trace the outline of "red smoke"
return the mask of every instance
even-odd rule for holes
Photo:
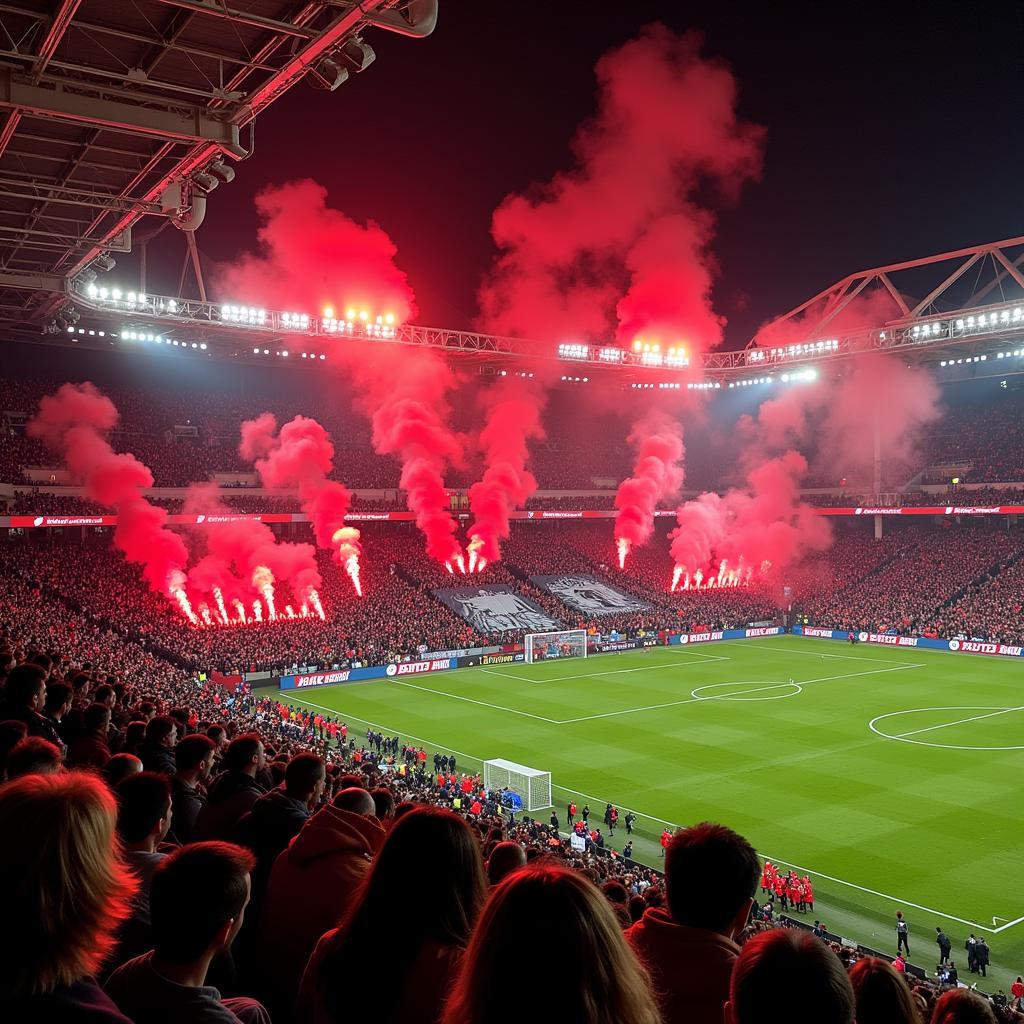
[[[377,454],[394,454],[401,462],[400,486],[405,490],[408,508],[415,514],[417,525],[426,537],[428,555],[444,563],[464,565],[463,553],[454,536],[456,525],[451,515],[442,473],[448,465],[462,463],[462,444],[446,423],[450,412],[446,396],[455,383],[450,368],[429,350],[353,347],[348,348],[360,408],[371,418],[373,446]]]
[[[229,508],[222,504],[216,484],[195,484],[188,489],[184,508],[185,514],[206,516],[201,535],[208,553],[189,572],[189,589],[212,595],[215,586],[220,588],[226,600],[241,599],[249,608],[254,599],[264,599],[270,619],[274,617],[275,602],[283,604],[276,589],[282,582],[287,584],[295,601],[300,604],[311,602],[316,609],[319,604],[318,594],[322,581],[315,559],[315,550],[311,545],[279,542],[270,527],[256,520],[234,519]]]
[[[187,547],[181,537],[166,528],[167,512],[149,503],[140,492],[153,484],[152,472],[131,453],[115,453],[104,435],[117,424],[118,413],[113,403],[92,384],[87,382],[79,385],[63,384],[54,395],[43,397],[37,414],[25,431],[62,455],[69,471],[85,488],[87,497],[117,511],[118,523],[114,536],[115,544],[129,560],[142,565],[145,578],[153,589],[176,599],[184,610],[186,606],[178,595],[184,581],[183,571],[188,561]]]
[[[695,33],[677,36],[662,25],[652,25],[633,40],[604,56],[597,65],[598,112],[577,131],[573,144],[576,166],[527,194],[507,196],[493,216],[492,235],[502,254],[480,292],[481,321],[488,330],[547,340],[606,339],[613,334],[627,344],[638,337],[663,345],[683,345],[691,357],[721,342],[723,321],[711,308],[710,293],[716,267],[707,250],[714,233],[714,215],[696,204],[712,195],[731,200],[744,182],[759,174],[763,131],[737,118],[737,85],[727,66],[700,55],[701,39]]]
[[[239,451],[242,458],[254,463],[264,486],[271,488],[297,488],[303,509],[311,520],[318,545],[333,551],[348,573],[357,592],[361,595],[359,568],[360,547],[358,530],[345,526],[345,517],[351,502],[350,492],[343,484],[326,479],[333,466],[334,446],[325,428],[315,420],[300,415],[283,425],[278,434],[276,418],[269,412],[242,424]]]
[[[806,459],[794,450],[783,455],[763,462],[749,472],[746,488],[731,489],[722,497],[706,493],[680,507],[677,513],[677,528],[670,534],[672,555],[676,566],[672,589],[684,574],[687,586],[713,580],[718,586],[748,582],[754,575],[775,577],[811,552],[823,551],[831,544],[831,526],[799,499],[799,483],[807,468]]]
[[[529,455],[528,441],[546,437],[540,418],[545,398],[521,378],[509,378],[492,388],[485,398],[489,406],[486,424],[480,435],[480,443],[484,453],[486,468],[481,480],[471,486],[469,493],[470,507],[475,519],[469,529],[469,571],[481,570],[501,557],[500,543],[510,534],[510,513],[524,504],[537,488],[537,481],[526,468]]]
[[[676,496],[683,482],[682,462],[684,451],[681,425],[662,412],[654,411],[636,423],[628,439],[637,448],[633,475],[620,483],[614,504],[619,511],[614,527],[620,568],[624,568],[626,557],[631,548],[645,544],[653,531],[655,510],[659,501]]]
[[[363,227],[327,204],[327,189],[309,178],[263,189],[256,197],[256,208],[262,223],[258,231],[258,248],[218,267],[216,287],[225,301],[235,300],[266,307],[318,315],[329,305],[338,317],[350,308],[375,314],[392,313],[399,324],[416,315],[415,298],[404,273],[395,266],[396,247],[387,234],[373,221]]]

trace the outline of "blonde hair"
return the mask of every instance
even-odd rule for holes
[[[520,1024],[523,1006],[508,996],[508,971],[527,948],[530,952],[530,1004],[542,1007],[545,1019],[559,1019],[571,1024],[657,1024],[661,1021],[648,976],[631,951],[605,897],[585,877],[560,866],[541,864],[522,869],[507,877],[493,891],[474,932],[444,1017],[444,1024]]]
[[[116,834],[117,804],[103,781],[85,772],[44,776],[26,776],[0,787],[0,875],[7,883],[4,906],[9,927],[0,930],[0,989],[23,996],[44,994],[94,973],[116,945],[116,927],[130,915],[130,902],[138,884],[124,864]]]

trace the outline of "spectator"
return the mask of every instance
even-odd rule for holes
[[[719,1024],[728,995],[731,974],[740,949],[735,939],[747,924],[760,872],[759,856],[745,839],[724,826],[705,822],[675,833],[667,846],[665,861],[667,907],[651,907],[627,933],[627,939],[651,974],[667,1024],[692,1021],[698,1024]]]
[[[228,839],[239,821],[266,790],[256,780],[256,774],[265,768],[266,762],[264,745],[258,733],[247,733],[231,741],[224,758],[225,771],[215,779],[209,790],[208,800],[197,816],[194,832],[196,839]]]
[[[43,715],[47,718],[54,730],[64,740],[62,729],[62,720],[69,712],[73,704],[73,690],[71,686],[62,682],[50,682],[47,687],[43,710]]]
[[[658,1024],[660,1018],[648,976],[632,955],[609,905],[597,888],[582,876],[551,864],[538,864],[510,875],[493,891],[474,932],[444,1017],[445,1024],[520,1024],[524,1008],[509,996],[509,971],[529,948],[531,1000],[547,1020],[573,1021],[577,1024]]]
[[[83,733],[72,740],[67,753],[67,765],[71,768],[87,768],[101,771],[109,760],[111,755],[108,743],[108,735],[111,718],[110,709],[102,703],[94,702],[85,709],[83,716]]]
[[[25,722],[17,720],[0,721],[0,781],[6,778],[6,771],[7,759],[10,753],[19,742],[28,735],[28,727]]]
[[[298,1018],[324,1024],[340,1024],[351,1019],[375,1020],[381,1024],[396,1024],[414,1019],[429,1024],[438,1020],[487,890],[477,841],[468,823],[450,812],[424,807],[403,816],[388,835],[355,901],[346,909],[339,926],[323,935],[304,973]],[[398,922],[402,939],[382,963],[378,951],[388,946]]]
[[[931,1019],[931,1024],[996,1024],[996,1017],[989,1003],[967,988],[956,988],[943,993],[936,1002]]]
[[[386,834],[374,815],[375,806],[369,793],[365,789],[347,788],[336,795],[333,801],[311,817],[274,863],[257,929],[257,942],[263,956],[275,964],[275,970],[263,980],[265,1001],[273,1012],[292,1008],[306,963],[322,935],[340,920],[351,904]],[[298,894],[317,894],[307,899]]]
[[[103,777],[111,788],[115,789],[121,781],[132,775],[142,772],[143,768],[141,760],[135,755],[128,753],[119,753],[110,758],[104,767],[102,773]]]
[[[250,810],[240,820],[234,833],[237,842],[251,850],[256,858],[256,866],[252,874],[253,903],[257,905],[261,902],[275,860],[304,825],[314,807],[318,805],[323,793],[326,775],[323,760],[313,753],[300,753],[291,759],[286,767],[284,787],[274,789],[257,799]]]
[[[856,962],[850,970],[849,975],[855,998],[855,1020],[877,1024],[922,1024],[905,980],[885,961],[874,957],[864,957]]]
[[[138,1024],[263,1024],[269,1024],[269,1016],[259,1003],[249,998],[222,999],[218,989],[205,985],[212,958],[229,950],[242,924],[249,895],[249,875],[254,864],[250,853],[237,846],[216,842],[187,845],[171,854],[154,874],[151,899],[154,949],[118,967],[107,983],[106,990],[118,1006]]]
[[[174,747],[177,740],[178,725],[171,716],[160,715],[151,719],[145,726],[145,738],[138,753],[146,771],[161,773],[172,777],[176,770]]]
[[[497,844],[492,851],[487,861],[487,875],[489,884],[493,887],[500,883],[505,877],[525,866],[527,862],[526,852],[520,842],[504,841]]]
[[[725,1020],[731,1024],[853,1024],[855,1003],[852,986],[841,962],[828,946],[807,932],[776,929],[755,935],[745,943],[734,967]]]
[[[206,785],[214,763],[215,749],[214,741],[204,734],[194,734],[185,737],[179,742],[175,750],[176,771],[171,781],[174,830],[175,838],[182,844],[191,842],[194,838],[196,820],[206,801]]]
[[[62,751],[52,743],[37,736],[26,736],[13,749],[8,756],[6,763],[7,777],[11,780],[27,775],[45,775],[59,773],[62,769]]]
[[[122,927],[117,958],[118,964],[150,948],[150,891],[153,875],[167,854],[158,850],[170,827],[172,818],[170,786],[166,776],[155,772],[143,772],[131,775],[120,783],[116,791],[119,807],[117,828],[125,853],[126,862],[139,883],[132,905],[132,916]]]
[[[41,713],[45,705],[47,672],[38,665],[25,663],[14,668],[7,677],[3,691],[4,704],[0,711],[0,719],[22,721],[26,724],[29,736],[38,736],[62,748],[62,742],[51,721]]]
[[[8,881],[4,905],[6,925],[0,929],[0,1019],[13,1023],[59,1021],[64,1024],[131,1024],[91,978],[114,946],[116,928],[130,914],[130,901],[137,884],[121,859],[115,834],[116,802],[101,780],[82,772],[45,776],[26,776],[0,787],[0,875]]]

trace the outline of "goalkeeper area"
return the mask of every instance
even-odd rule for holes
[[[550,774],[551,799],[566,832],[566,803],[590,804],[591,822],[601,827],[606,802],[635,813],[634,859],[659,867],[662,829],[709,819],[721,821],[748,837],[763,857],[810,874],[815,884],[815,916],[841,935],[894,953],[894,912],[901,908],[910,923],[915,962],[930,964],[936,925],[962,944],[969,931],[987,936],[995,966],[988,986],[1008,988],[1024,960],[1024,845],[1020,841],[1020,783],[1024,759],[1024,704],[1018,660],[782,636],[627,652],[579,659],[493,665],[411,678],[376,680],[281,695],[282,700],[339,715],[355,733],[373,726],[434,751],[456,753],[461,770],[483,771],[483,761],[501,759]],[[620,826],[607,844],[620,852],[627,838]],[[538,809],[531,815],[546,823],[551,809]]]

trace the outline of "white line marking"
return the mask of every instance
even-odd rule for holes
[[[1015,745],[1005,744],[997,746],[965,745],[936,742],[910,738],[914,732],[902,734],[886,734],[875,724],[886,719],[918,713],[951,710],[979,710],[1001,713],[1018,709],[993,708],[986,706],[942,706],[936,707],[906,709],[877,715],[868,722],[868,729],[880,737],[888,740],[948,750],[989,751],[1001,751],[1024,750],[1024,744]],[[968,721],[991,716],[984,715],[968,719]],[[946,723],[951,725],[960,723]]]
[[[561,723],[560,721],[523,711],[456,694],[446,692],[398,680],[390,680],[391,685],[398,685],[433,694],[467,702],[492,709],[499,710],[556,725]]]
[[[1024,915],[998,927],[990,927],[905,900],[790,862],[784,859],[762,853],[762,857],[797,869],[811,875],[869,894],[963,924],[975,927],[993,934],[998,934],[1024,921]],[[450,746],[400,730],[395,730],[390,726],[348,714],[343,717],[390,732],[396,731],[401,735],[439,751],[448,751],[462,757],[483,764],[483,758],[457,750]],[[553,784],[552,789],[598,803],[608,801],[603,797],[598,797],[566,787]],[[651,821],[673,828],[681,827],[677,823],[619,804],[620,811],[632,810]],[[344,714],[339,709],[318,704],[302,697],[289,697],[294,700],[335,715]]]
[[[892,738],[899,739],[962,724],[985,719],[1012,712],[1024,710],[1024,706],[1021,706],[991,711],[985,714],[974,716],[960,720],[914,730],[893,736]]]
[[[768,651],[779,654],[795,654],[810,657],[817,657],[831,659],[862,661],[891,664],[897,664],[897,659],[870,658],[857,655],[841,655],[807,651],[794,650],[788,647],[782,646],[752,643],[748,641],[722,641],[717,644],[723,646],[749,647]],[[806,638],[812,640],[817,638]]]
[[[547,677],[534,675],[520,675],[481,667],[480,672],[512,679],[522,682],[552,683],[587,678],[592,678],[647,671],[679,666],[684,667],[699,666],[710,661],[719,662],[733,659],[726,656],[707,655],[702,652],[693,652],[705,661],[682,661],[664,662],[632,668],[590,673],[591,672],[564,676]]]

